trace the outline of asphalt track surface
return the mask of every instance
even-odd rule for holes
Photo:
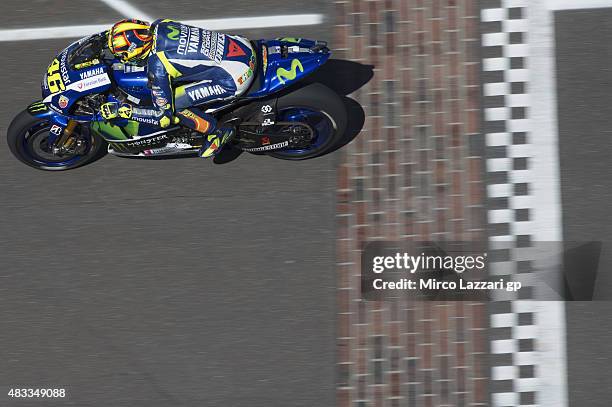
[[[556,12],[557,74],[558,80],[560,157],[564,239],[571,241],[603,241],[603,253],[596,282],[595,302],[566,302],[567,323],[568,373],[570,406],[609,406],[612,377],[609,373],[612,360],[612,301],[612,225],[611,221],[612,195],[610,184],[612,177],[612,130],[610,126],[612,99],[612,72],[609,67],[612,60],[612,29],[609,24],[612,18],[612,8]]]
[[[334,404],[334,347],[335,327],[334,222],[335,154],[303,162],[290,162],[245,154],[223,166],[195,158],[157,161],[133,160],[109,156],[86,167],[58,174],[33,170],[14,159],[3,140],[0,144],[0,371],[0,405],[44,406],[325,406]],[[2,42],[0,132],[4,136],[12,117],[40,96],[40,78],[52,57],[70,41]],[[122,17],[97,1],[8,1],[3,1],[3,28],[106,23]],[[330,16],[330,1],[311,1],[298,6],[280,1],[193,2],[177,1],[151,4],[142,0],[133,4],[155,17],[208,18],[315,12]],[[7,400],[6,391],[11,387],[67,387],[68,400],[46,401]],[[300,36],[331,40],[330,17],[325,25],[240,32],[251,37]]]

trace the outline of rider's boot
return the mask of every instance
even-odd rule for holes
[[[221,150],[223,146],[227,144],[227,142],[233,138],[236,132],[234,127],[223,127],[218,129],[214,132],[205,137],[205,141],[203,145],[200,149],[198,153],[200,157],[205,158],[217,155]]]
[[[216,129],[217,124],[214,117],[196,109],[195,108],[181,110],[175,114],[179,119],[179,123],[194,130],[204,134],[204,142],[199,151],[198,155],[203,158],[207,158],[215,155],[219,153],[224,145],[233,138],[236,132],[235,127],[223,127]]]

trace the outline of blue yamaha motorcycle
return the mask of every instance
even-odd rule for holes
[[[203,143],[203,135],[178,125],[164,129],[125,119],[105,121],[99,115],[100,106],[107,101],[127,102],[137,105],[152,105],[146,67],[121,63],[105,49],[105,33],[99,33],[73,43],[54,59],[43,78],[42,86],[43,100],[32,104],[12,121],[7,133],[8,144],[13,154],[25,164],[41,170],[68,170],[90,163],[107,153],[119,156],[148,157],[194,155]],[[230,147],[256,154],[264,154],[283,159],[300,160],[318,156],[333,149],[342,137],[347,125],[346,109],[340,96],[323,84],[299,82],[326,62],[331,55],[326,42],[295,38],[282,38],[271,40],[260,40],[251,42],[257,54],[252,85],[246,93],[233,99],[200,107],[216,117],[219,123],[232,123],[239,129]]]

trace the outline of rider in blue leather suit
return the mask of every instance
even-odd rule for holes
[[[234,135],[235,129],[231,127],[218,128],[214,117],[195,107],[238,96],[247,90],[253,79],[253,71],[255,67],[255,53],[247,39],[237,36],[215,32],[167,20],[158,20],[151,24],[136,20],[123,20],[114,25],[108,32],[108,45],[111,52],[127,63],[146,64],[149,78],[154,106],[142,107],[109,103],[102,106],[101,113],[107,120],[118,116],[145,123],[158,125],[164,129],[173,123],[179,123],[206,135],[204,144],[200,150],[200,157],[209,157],[219,152],[222,146]]]

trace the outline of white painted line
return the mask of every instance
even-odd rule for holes
[[[557,116],[557,98],[553,9],[564,4],[568,6],[570,2],[565,0],[535,0],[528,3],[530,59],[529,92],[532,102],[530,112],[532,136],[530,142],[533,160],[531,170],[534,176],[531,182],[533,200],[532,204],[533,234],[533,241],[561,242],[563,238],[562,229],[561,200],[559,166]],[[537,405],[568,407],[567,364],[565,306],[563,302],[551,301],[540,301],[532,304],[535,310],[539,345],[537,355],[540,380]],[[557,270],[561,273],[562,259],[554,257],[548,261],[539,260],[535,265],[538,270]],[[594,4],[592,0],[581,0],[571,2],[581,8]],[[540,286],[539,298],[543,298],[544,292]],[[606,0],[607,5],[612,5],[612,1]],[[562,247],[559,242],[559,254]]]
[[[72,38],[79,38],[106,30],[110,28],[111,24],[107,25],[89,25],[58,27],[32,28],[13,29],[0,30],[0,41],[15,41],[32,40],[49,39]]]
[[[220,31],[236,29],[255,28],[288,27],[286,26],[305,26],[322,24],[324,20],[323,15],[319,14],[296,14],[294,15],[282,15],[255,17],[244,17],[217,19],[206,19],[182,21],[186,24],[205,28],[211,30],[216,30]]]
[[[134,18],[145,21],[152,22],[153,18],[149,16],[145,13],[129,4],[123,0],[99,0],[115,10],[120,14],[128,18]]]
[[[553,11],[560,10],[579,9],[602,8],[607,8],[612,7],[612,0],[546,0],[546,8]]]
[[[319,25],[325,20],[321,14],[298,14],[296,15],[281,15],[258,17],[247,17],[182,21],[183,23],[198,26],[212,30],[225,31],[240,29],[281,27]],[[89,35],[107,30],[112,26],[112,23],[102,25],[88,25],[38,28],[6,29],[0,31],[0,42],[49,39],[72,38],[80,38]]]

